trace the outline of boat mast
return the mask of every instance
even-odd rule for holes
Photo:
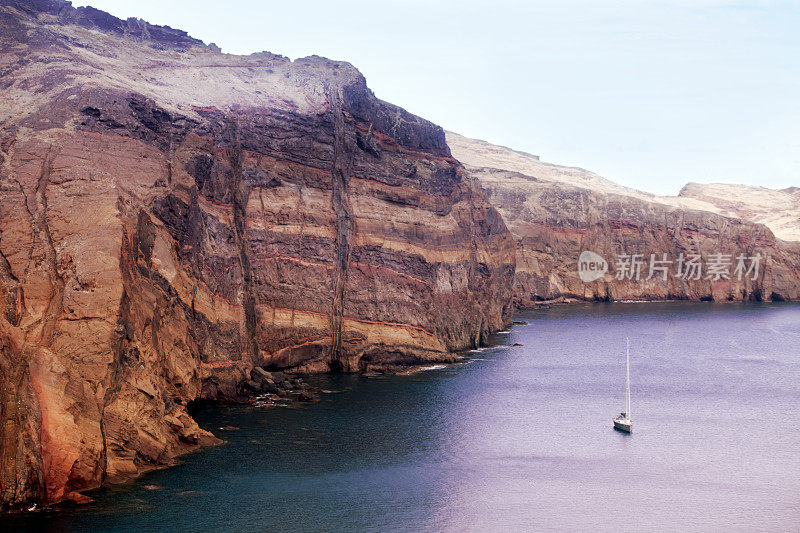
[[[630,394],[630,378],[629,355],[629,340],[626,336],[626,414],[628,419],[631,419]]]

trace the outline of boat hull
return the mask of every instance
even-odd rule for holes
[[[632,433],[632,422],[626,422],[618,420],[614,420],[614,429],[624,432],[628,433]]]

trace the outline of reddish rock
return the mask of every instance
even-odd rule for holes
[[[301,402],[311,402],[316,401],[320,398],[310,393],[306,392],[302,392],[298,395],[297,400]]]
[[[54,0],[0,1],[0,61],[3,73],[0,106],[0,398],[2,448],[0,486],[3,507],[56,502],[101,483],[121,481],[157,466],[171,464],[177,455],[217,440],[187,415],[187,405],[196,400],[243,400],[253,367],[301,372],[371,370],[453,359],[451,351],[472,347],[510,322],[515,250],[510,233],[478,185],[450,155],[441,128],[375,98],[360,74],[349,64],[313,57],[293,61],[269,53],[228,56],[179,32]]]
[[[498,208],[517,243],[514,298],[517,308],[528,308],[550,300],[661,300],[678,299],[723,301],[800,299],[800,243],[778,240],[767,226],[736,216],[728,216],[703,208],[712,206],[685,198],[661,197],[620,186],[582,169],[541,162],[538,157],[449,133],[448,141],[455,155],[486,190],[492,204]],[[599,254],[608,263],[608,273],[587,283],[578,276],[578,259],[584,250]],[[699,280],[677,277],[677,263],[682,253],[685,258],[697,253],[702,257],[703,269]],[[629,256],[640,253],[643,261],[639,278],[624,276],[618,255]],[[735,275],[738,255],[747,257],[762,256],[757,275]],[[715,254],[725,254],[731,262],[726,278],[717,279],[707,270]],[[657,269],[650,278],[651,254],[671,262],[666,280]]]
[[[85,495],[75,491],[69,493],[65,496],[65,500],[67,500],[76,504],[85,504],[90,503],[94,501],[93,499]]]

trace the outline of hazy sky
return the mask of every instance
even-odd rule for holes
[[[344,1],[94,0],[73,5],[92,5],[123,18],[133,16],[185,30],[198,39],[216,43],[227,53],[247,53],[266,50],[295,58],[316,54],[353,63],[363,73],[376,95],[456,132],[540,155],[543,160],[587,168],[619,183],[661,194],[675,194],[686,181],[747,183],[779,188],[800,184],[800,2],[684,0],[606,2],[594,0],[460,2],[351,0]]]

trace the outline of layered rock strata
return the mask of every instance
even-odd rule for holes
[[[431,361],[453,361],[453,352],[472,347],[511,321],[515,249],[513,238],[481,189],[450,154],[442,129],[372,96],[362,76],[349,64],[313,57],[293,61],[269,53],[229,56],[180,32],[54,0],[18,1],[0,1],[0,293],[0,414],[2,418],[0,488],[4,508],[79,498],[77,492],[172,462],[176,455],[216,439],[197,425],[186,410],[196,400],[241,400],[264,386],[265,380],[253,385],[253,368],[299,372],[373,370]]]
[[[694,187],[685,189],[680,198],[660,197],[620,186],[588,171],[546,163],[528,154],[448,132],[447,139],[453,154],[486,189],[492,204],[499,210],[517,242],[517,264],[514,289],[515,304],[522,309],[555,299],[607,300],[660,300],[679,299],[725,301],[756,300],[795,300],[800,298],[800,243],[777,240],[770,228],[747,218],[742,199],[738,213],[709,203],[708,195],[701,197]],[[584,251],[593,252],[605,260],[607,273],[588,282],[579,274],[579,259]],[[702,266],[689,267],[690,260]]]
[[[777,238],[787,241],[800,242],[800,188],[794,187],[779,190],[762,187],[720,183],[710,184],[688,183],[679,193],[680,199],[691,199],[709,204],[708,210],[718,210],[721,214],[763,224],[770,228]]]

